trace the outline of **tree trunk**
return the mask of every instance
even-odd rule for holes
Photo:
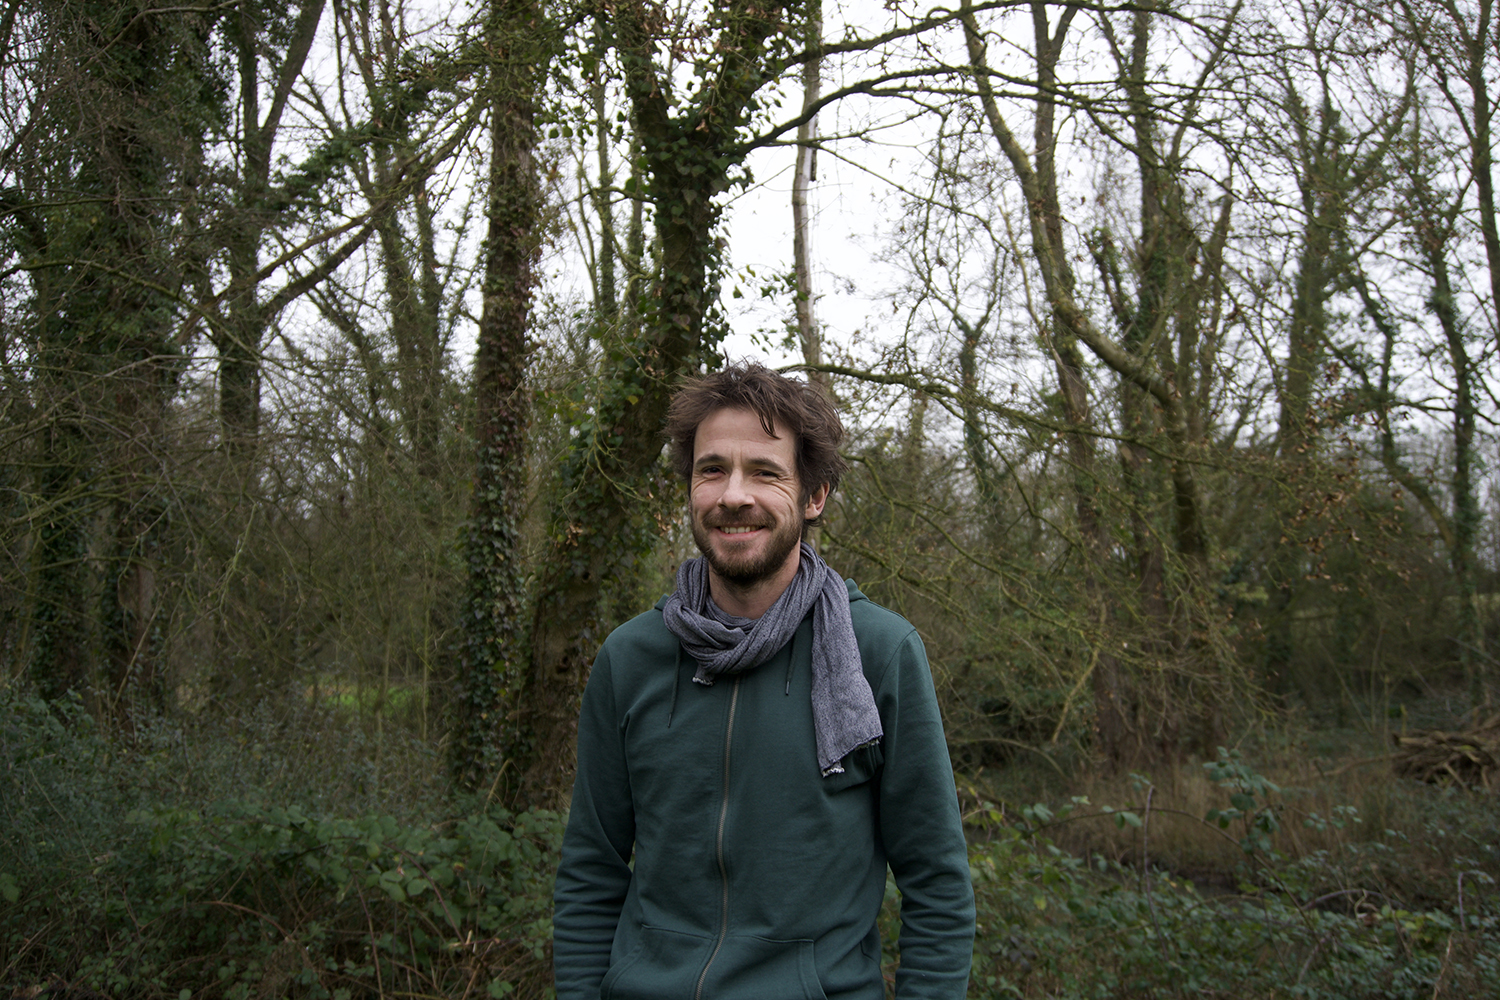
[[[261,371],[260,363],[265,331],[272,318],[260,297],[259,250],[264,233],[274,218],[269,204],[272,153],[286,104],[315,38],[326,0],[302,0],[291,24],[282,63],[268,67],[274,80],[266,109],[262,112],[261,54],[269,49],[266,26],[258,18],[263,12],[247,2],[229,15],[234,19],[233,39],[239,79],[240,167],[233,216],[227,221],[228,285],[223,294],[226,308],[223,322],[210,334],[219,356],[219,403],[222,444],[243,490],[254,472],[260,437]]]
[[[810,243],[811,220],[808,216],[808,190],[815,177],[816,150],[813,144],[816,133],[816,116],[811,116],[797,129],[797,146],[792,188],[793,250],[795,281],[795,315],[804,362],[811,367],[822,363],[821,333],[816,322]],[[821,57],[815,55],[803,64],[803,102],[804,112],[816,105],[821,95]],[[816,52],[822,41],[821,0],[808,0],[804,15],[806,19],[804,38],[809,50]],[[812,378],[823,380],[824,376],[814,371]]]
[[[91,657],[87,603],[91,587],[87,565],[88,539],[86,507],[83,491],[92,462],[87,456],[87,441],[76,419],[58,412],[44,433],[38,491],[43,513],[37,523],[31,557],[31,584],[28,607],[31,624],[29,676],[43,698],[55,701],[71,691],[87,695]],[[78,401],[66,401],[61,405],[74,409]],[[63,394],[72,391],[65,384],[57,387]]]
[[[514,728],[505,713],[516,707],[507,697],[523,684],[527,646],[520,527],[524,507],[530,406],[525,387],[530,309],[535,277],[541,197],[536,158],[535,111],[550,28],[534,0],[495,0],[488,29],[492,118],[483,304],[475,365],[476,469],[465,548],[468,576],[461,626],[459,718],[450,758],[458,783],[472,788],[492,784],[499,776]]]
[[[1462,323],[1458,315],[1447,258],[1451,234],[1451,221],[1436,211],[1422,212],[1417,241],[1434,284],[1429,304],[1440,324],[1454,379],[1452,510],[1452,538],[1449,555],[1456,590],[1458,625],[1457,635],[1458,655],[1468,686],[1471,706],[1489,704],[1484,636],[1476,602],[1475,570],[1478,564],[1475,549],[1481,517],[1475,486],[1476,451],[1475,444],[1477,411],[1474,397],[1477,374],[1468,352]],[[1419,196],[1418,203],[1435,210],[1431,198]]]
[[[180,284],[169,235],[184,170],[197,160],[204,123],[212,113],[208,95],[164,103],[164,95],[193,91],[204,40],[161,11],[100,4],[63,10],[54,25],[60,85],[49,111],[67,118],[49,139],[71,145],[71,157],[37,179],[42,199],[64,190],[86,206],[36,213],[53,232],[36,240],[67,279],[39,292],[47,312],[40,339],[57,364],[58,418],[50,432],[43,494],[54,511],[40,533],[36,566],[41,628],[31,658],[39,689],[54,697],[72,688],[127,723],[132,704],[161,705],[163,690],[155,639],[156,589],[155,559],[161,525],[159,469],[167,401],[175,390],[178,362],[172,293]],[[91,611],[100,623],[97,647],[86,639]],[[102,654],[97,672],[88,653]]]
[[[964,427],[964,446],[979,499],[984,510],[992,512],[996,509],[1000,492],[993,464],[989,456],[988,443],[983,432],[980,403],[981,397],[978,370],[978,352],[982,337],[982,328],[955,315],[954,320],[959,327],[963,337],[958,356],[962,396],[961,409]]]
[[[606,350],[600,371],[598,395],[561,461],[533,622],[531,667],[511,697],[517,724],[506,758],[518,768],[510,790],[517,804],[559,804],[570,785],[578,705],[594,653],[610,629],[639,608],[631,606],[665,528],[675,519],[675,492],[662,459],[662,430],[671,395],[683,376],[717,360],[715,346],[724,331],[704,323],[715,298],[720,251],[713,234],[721,211],[715,201],[728,187],[730,173],[746,153],[737,143],[752,100],[767,79],[768,42],[784,28],[784,8],[736,0],[714,11],[716,64],[705,71],[715,82],[681,103],[672,101],[672,81],[655,65],[659,37],[647,10],[622,4],[600,15],[619,52],[639,146],[640,177],[653,204],[660,258],[651,293],[638,304],[639,328],[632,321]]]

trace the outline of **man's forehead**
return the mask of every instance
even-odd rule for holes
[[[765,445],[769,457],[793,447],[785,428],[773,421],[769,429],[762,417],[751,410],[737,407],[723,407],[710,412],[698,426],[694,441],[695,459],[701,459],[709,449],[716,452],[726,444],[752,448],[756,445]]]

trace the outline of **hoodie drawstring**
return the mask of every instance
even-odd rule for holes
[[[796,660],[796,651],[797,635],[801,628],[793,632],[789,645],[789,653],[788,664],[785,681],[785,695],[790,696],[790,685]]]
[[[680,642],[677,647],[674,663],[674,682],[666,728],[670,728],[675,711],[680,683],[680,668],[682,649]]]
[[[666,728],[670,728],[675,712],[680,686],[682,647],[679,643],[676,652],[674,662],[674,681]],[[794,631],[790,644],[787,670],[785,677],[784,694],[790,697],[790,686],[795,667],[796,657],[797,633]]]

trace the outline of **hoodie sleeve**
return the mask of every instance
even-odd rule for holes
[[[975,911],[967,852],[951,764],[925,650],[914,628],[897,646],[879,681],[876,696],[884,730],[879,822],[889,864],[901,895],[900,963],[895,977],[896,1000],[960,1000],[966,995],[975,931]]]
[[[611,949],[631,878],[629,863],[634,843],[635,823],[630,786],[606,646],[595,661],[582,700],[577,743],[577,770],[554,892],[553,959],[558,1000],[597,1000],[610,960]]]

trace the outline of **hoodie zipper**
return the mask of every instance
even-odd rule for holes
[[[716,945],[700,975],[694,994],[694,1000],[702,1000],[703,988],[707,975],[726,939],[729,914],[729,884],[725,862],[723,843],[729,797],[730,759],[733,731],[741,678],[736,676],[733,685],[724,745],[723,792],[716,836],[716,860],[721,880],[721,929]]]

